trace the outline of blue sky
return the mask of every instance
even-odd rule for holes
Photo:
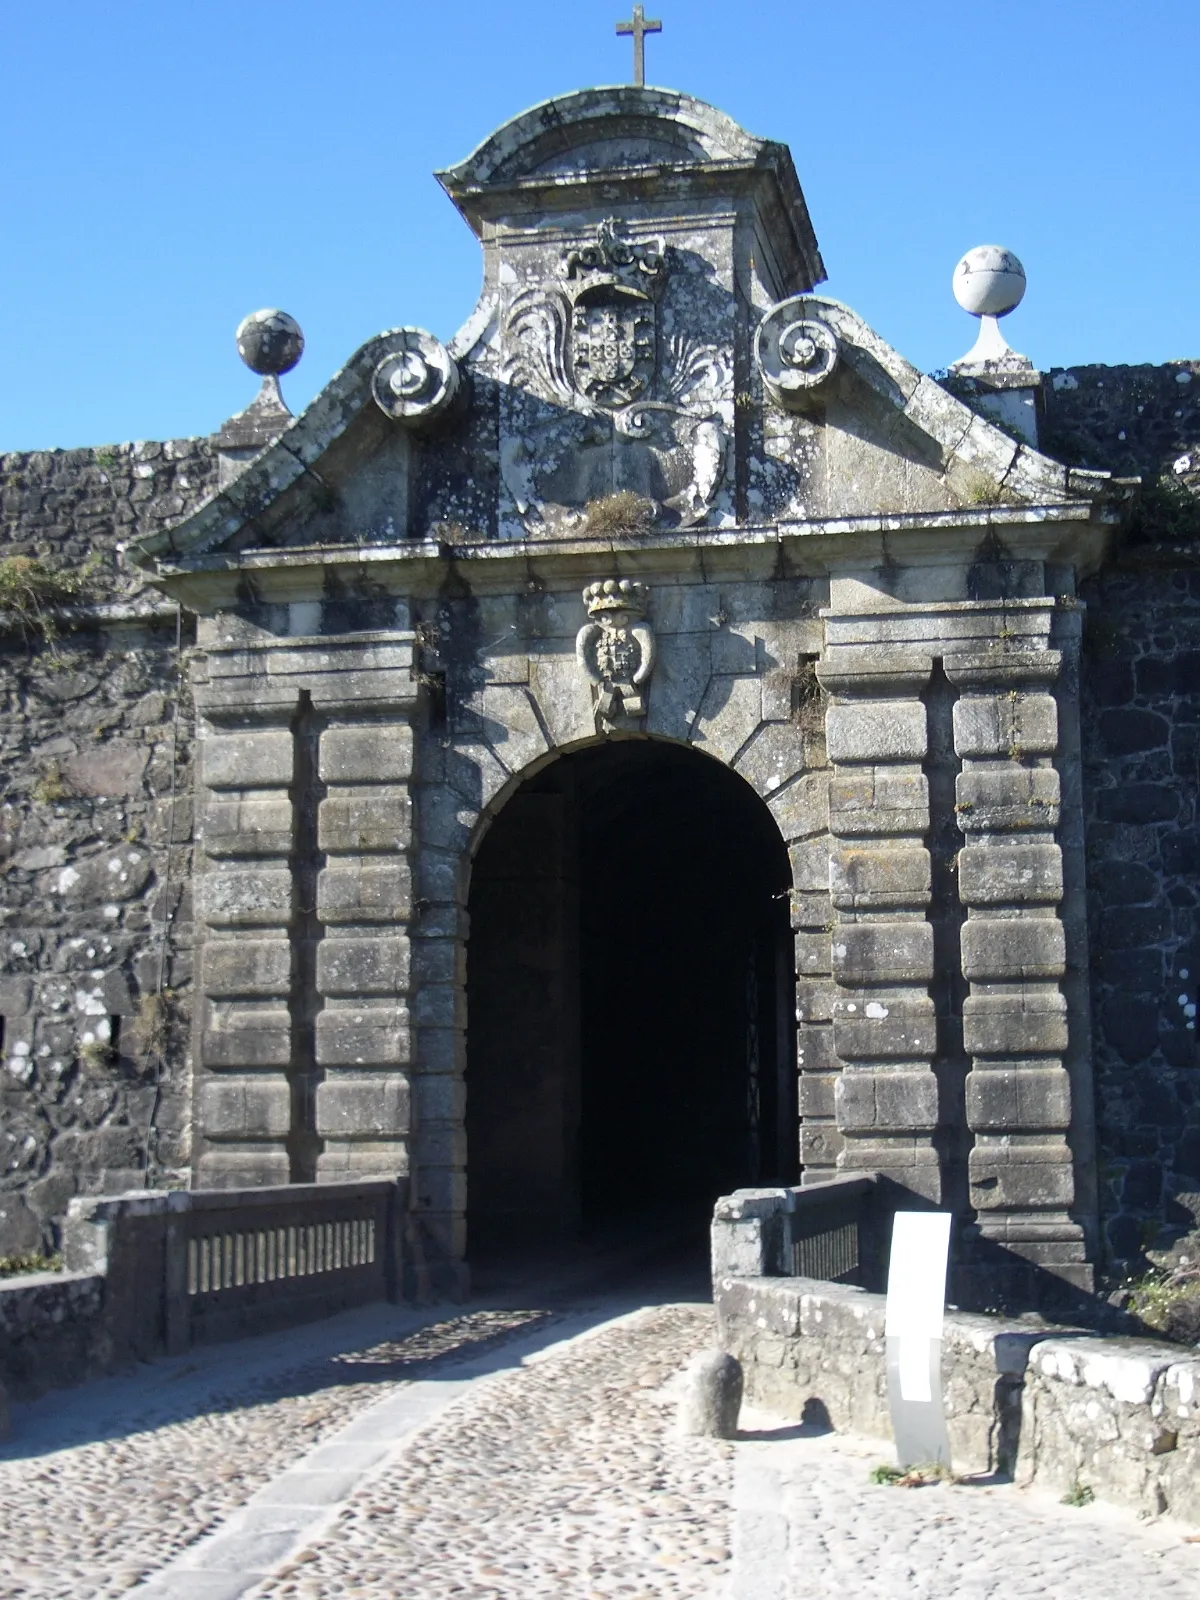
[[[0,0],[0,451],[208,433],[253,396],[254,381],[237,360],[232,331],[246,311],[277,304],[301,320],[309,348],[284,390],[299,411],[364,340],[386,327],[418,323],[447,338],[471,313],[481,277],[477,244],[431,177],[528,104],[584,85],[627,80],[632,48],[613,29],[632,9],[613,0],[504,4],[482,0],[358,0],[342,6],[310,0]],[[970,245],[998,241],[1021,255],[1030,280],[1026,302],[1007,322],[1010,340],[1042,365],[1200,357],[1198,94],[1200,7],[1192,0],[909,1],[653,0],[666,32],[647,40],[648,79],[713,101],[756,133],[790,142],[830,274],[827,292],[851,304],[918,365],[933,370],[965,353],[975,329],[951,298],[950,273]]]

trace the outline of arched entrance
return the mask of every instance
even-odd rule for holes
[[[716,1195],[747,1184],[794,1181],[797,1170],[794,1037],[794,981],[787,896],[791,880],[787,849],[766,806],[743,780],[716,761],[678,744],[640,739],[608,741],[561,756],[521,785],[498,815],[476,853],[469,903],[467,1089],[468,1250],[472,1258],[520,1247],[555,1245],[632,1223],[690,1216],[701,1226]]]

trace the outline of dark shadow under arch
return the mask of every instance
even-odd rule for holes
[[[471,1259],[523,1247],[546,1247],[648,1220],[687,1219],[702,1227],[716,1195],[746,1184],[794,1181],[798,1170],[794,1043],[794,977],[788,914],[790,868],[786,847],[765,804],[743,780],[713,759],[671,742],[609,740],[559,757],[516,789],[479,845],[472,876],[468,952],[467,1130],[468,1234]]]

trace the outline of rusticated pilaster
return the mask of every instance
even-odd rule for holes
[[[200,968],[199,1026],[201,1071],[197,1088],[197,1119],[203,1142],[198,1162],[198,1180],[203,1187],[232,1187],[290,1182],[289,1136],[292,1126],[292,1018],[289,1006],[293,975],[293,879],[291,864],[295,832],[295,812],[291,792],[296,757],[291,727],[248,721],[237,729],[202,727],[201,869],[198,898],[203,927]]]
[[[842,1069],[836,1085],[835,1106],[843,1147],[837,1164],[842,1172],[876,1170],[935,1203],[941,1200],[942,1178],[934,1137],[939,1117],[938,1086],[931,1064],[936,1052],[936,1023],[929,986],[933,976],[933,930],[927,916],[931,890],[931,866],[925,839],[929,826],[928,784],[922,766],[928,747],[926,707],[920,696],[932,673],[932,656],[914,648],[890,644],[829,647],[818,667],[819,680],[833,699],[826,718],[828,753],[834,769],[830,787],[830,893],[835,919],[831,937],[832,974],[838,989],[833,1005],[833,1041]]]
[[[316,1092],[316,1130],[323,1143],[317,1176],[332,1182],[370,1173],[406,1173],[411,1125],[409,996],[410,956],[412,805],[409,790],[412,767],[412,729],[405,723],[349,723],[339,720],[320,734],[319,776],[326,793],[319,806],[318,845],[326,860],[318,879],[316,912],[323,934],[316,951],[316,988],[323,1002],[315,1022],[315,1059],[324,1076]]]
[[[964,1044],[972,1063],[966,1086],[967,1120],[975,1139],[968,1168],[981,1263],[986,1269],[989,1255],[1000,1249],[1083,1287],[1091,1287],[1082,1227],[1070,1217],[1075,1187],[1067,1135],[1071,1122],[1070,1081],[1061,1059],[1068,1045],[1067,1003],[1060,984],[1065,972],[1064,928],[1057,910],[1063,895],[1062,856],[1056,837],[1060,810],[1059,776],[1052,761],[1059,742],[1057,704],[1051,690],[1062,662],[1057,650],[990,650],[946,655],[946,675],[961,692],[954,709],[955,749],[962,761],[955,809],[965,842],[958,861],[959,896],[968,916],[962,928],[962,969],[971,986],[963,1011]]]

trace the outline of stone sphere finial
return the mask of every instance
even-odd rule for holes
[[[1009,313],[1021,302],[1026,290],[1026,275],[1021,262],[1013,253],[997,245],[982,245],[967,252],[956,265],[953,276],[953,291],[958,304],[971,315],[1000,317]]]
[[[1029,358],[1012,350],[997,321],[1020,305],[1026,289],[1026,275],[1020,260],[1011,252],[997,245],[983,245],[968,251],[955,266],[952,282],[955,298],[961,307],[979,320],[979,333],[975,344],[965,356],[951,365],[950,371],[958,376],[1022,373],[1033,370]]]
[[[276,377],[293,369],[301,358],[304,348],[304,338],[298,322],[287,313],[277,309],[263,309],[250,314],[239,324],[236,334],[237,347],[242,360],[254,372],[265,377]]]

